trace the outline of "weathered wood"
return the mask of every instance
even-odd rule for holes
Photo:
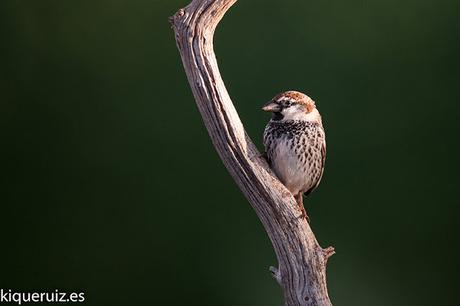
[[[301,213],[292,195],[276,177],[258,151],[246,132],[222,80],[213,49],[213,37],[215,28],[227,10],[234,4],[237,0],[194,0],[186,7],[178,11],[170,20],[175,33],[176,42],[195,100],[211,139],[222,161],[258,215],[273,245],[278,261],[279,268],[270,267],[270,270],[284,291],[286,305],[332,305],[328,296],[326,281],[326,261],[334,252],[334,248],[321,249],[307,221],[300,217]]]

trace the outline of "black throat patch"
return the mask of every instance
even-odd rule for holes
[[[282,120],[284,118],[284,114],[283,116],[280,112],[274,112],[272,116],[272,120],[277,121]]]

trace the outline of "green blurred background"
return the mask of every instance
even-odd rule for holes
[[[269,241],[257,217],[228,174],[213,149],[191,95],[167,18],[188,1],[163,0],[4,1],[0,1],[0,122],[1,156],[0,231],[2,235],[0,253],[0,288],[24,291],[84,291],[88,305],[248,305],[282,305],[282,292],[267,270],[277,263]],[[241,0],[230,10],[216,32],[215,47],[222,74],[248,132],[260,147],[261,134],[268,117],[259,107],[281,90],[302,90],[316,100],[325,122],[328,138],[328,159],[322,185],[306,202],[315,233],[323,246],[334,245],[337,252],[328,265],[329,293],[335,305],[459,305],[458,261],[459,105],[460,2],[453,0],[349,0],[295,1]]]

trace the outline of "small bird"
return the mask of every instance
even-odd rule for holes
[[[326,153],[326,145],[325,134],[320,114],[316,107],[315,102],[305,94],[295,91],[288,91],[277,95],[269,102],[262,107],[263,111],[272,112],[272,117],[265,129],[263,139],[267,158],[270,166],[280,180],[293,195],[304,217],[309,221],[303,203],[303,195],[309,195],[318,185],[323,175]]]

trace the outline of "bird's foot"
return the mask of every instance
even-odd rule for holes
[[[301,207],[301,218],[305,218],[306,219],[308,223],[310,223],[310,219],[306,212],[306,211],[304,207]]]
[[[260,157],[266,160],[267,162],[268,160],[268,155],[266,151],[264,151],[260,153],[259,157]]]

